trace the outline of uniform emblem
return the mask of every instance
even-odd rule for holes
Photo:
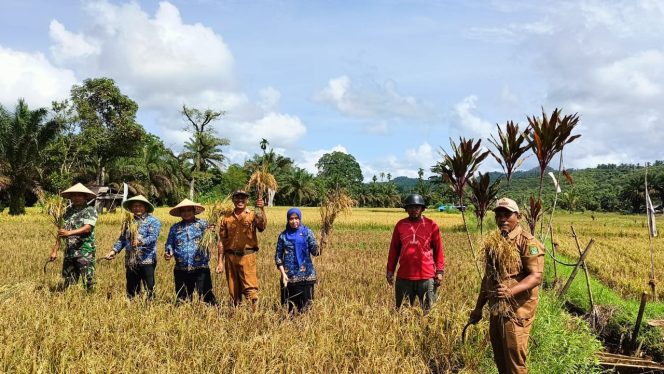
[[[538,254],[538,248],[535,246],[531,246],[530,249],[530,253],[531,255],[535,255]]]

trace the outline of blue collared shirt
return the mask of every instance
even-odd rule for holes
[[[125,264],[128,264],[130,256],[129,251],[135,251],[138,256],[138,262],[142,265],[148,265],[156,263],[156,246],[161,226],[159,220],[152,215],[148,214],[141,218],[133,218],[139,222],[137,242],[140,244],[135,248],[131,247],[129,235],[126,230],[122,233],[112,249],[119,254],[125,247],[128,253],[125,256]]]
[[[166,253],[171,254],[175,257],[175,269],[189,271],[197,269],[209,267],[209,258],[210,254],[199,248],[199,243],[208,225],[207,220],[196,218],[193,222],[189,222],[181,221],[173,225],[170,229],[165,248]]]

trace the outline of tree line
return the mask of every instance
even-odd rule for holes
[[[188,137],[181,152],[175,153],[156,135],[149,133],[136,119],[138,104],[122,92],[111,78],[91,78],[73,86],[68,99],[52,103],[50,108],[31,109],[24,99],[19,99],[13,110],[0,106],[0,208],[9,207],[9,214],[23,214],[26,206],[36,203],[41,195],[57,193],[77,182],[121,189],[126,182],[131,194],[142,194],[158,205],[173,205],[186,196],[203,202],[222,199],[236,189],[245,188],[250,176],[262,167],[275,177],[278,186],[273,202],[278,205],[319,206],[329,190],[342,191],[352,198],[356,206],[375,207],[400,207],[404,194],[419,193],[431,204],[458,202],[459,191],[451,184],[443,166],[447,152],[441,147],[442,161],[431,167],[434,176],[424,179],[424,169],[419,169],[417,179],[401,177],[393,179],[391,174],[381,172],[365,184],[359,164],[352,155],[340,152],[327,153],[318,160],[315,174],[297,166],[291,158],[275,153],[266,138],[256,145],[262,149],[241,164],[228,164],[223,148],[230,144],[228,139],[217,136],[216,126],[223,130],[224,111],[183,106],[180,111]],[[491,193],[507,194],[522,202],[536,194],[540,195],[545,206],[553,200],[553,189],[541,188],[545,172],[517,172],[525,154],[536,143],[528,129],[520,131],[518,125],[509,120],[504,128],[497,125],[498,136],[488,139],[495,149],[483,152],[478,164],[490,153],[503,168],[503,173],[471,174],[461,188],[468,191],[469,202],[476,207],[484,198],[476,198],[492,187]],[[566,171],[570,185],[565,187],[559,201],[561,208],[570,210],[639,211],[643,209],[643,165],[608,165],[590,169]],[[664,163],[658,161],[650,169],[649,186],[654,201],[664,201]],[[452,141],[452,152],[464,152]],[[547,166],[556,152],[552,149],[546,161]],[[461,205],[466,204],[462,193]],[[479,148],[479,141],[471,145]]]

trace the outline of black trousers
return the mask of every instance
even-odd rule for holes
[[[155,299],[154,298],[155,274],[156,262],[154,264],[144,265],[138,265],[134,267],[126,267],[126,289],[127,297],[130,299],[141,293],[142,284],[144,286],[147,292],[147,296],[149,300]]]
[[[209,267],[190,271],[174,269],[175,290],[178,301],[192,300],[194,289],[198,292],[199,298],[202,297],[205,302],[211,305],[216,305],[217,303],[215,296],[212,289],[212,281]]]
[[[297,311],[304,312],[308,310],[312,303],[314,298],[314,282],[299,282],[295,283],[289,283],[285,288],[281,282],[281,305],[288,305],[289,312],[293,313]]]

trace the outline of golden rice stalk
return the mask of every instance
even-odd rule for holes
[[[339,214],[350,213],[352,208],[355,204],[354,200],[344,192],[340,191],[332,191],[325,196],[319,209],[321,217],[321,233],[320,252],[322,253],[323,249],[329,244],[329,237],[331,233],[335,219]]]
[[[489,235],[483,242],[483,247],[486,261],[488,265],[487,276],[492,280],[499,284],[503,284],[510,279],[512,275],[521,271],[522,265],[519,251],[515,243],[512,243],[502,236],[500,231],[496,230],[493,234]],[[489,312],[493,315],[499,315],[505,318],[512,319],[517,317],[509,299],[499,299],[491,307]]]
[[[57,230],[63,229],[64,225],[64,216],[67,208],[67,204],[65,199],[58,195],[43,195],[42,200],[44,210],[49,217],[56,228],[54,235],[57,239],[58,235]],[[65,241],[63,237],[58,241],[60,248],[58,249],[63,250],[65,245]]]
[[[121,234],[119,235],[124,235],[130,241],[130,246],[127,250],[126,256],[128,256],[127,263],[129,267],[133,267],[137,266],[139,262],[138,243],[138,239],[139,231],[138,233],[139,223],[134,217],[133,213],[122,208],[122,215]]]
[[[203,251],[209,256],[216,248],[219,240],[218,231],[218,227],[221,217],[232,213],[234,206],[231,200],[227,197],[222,201],[216,201],[207,207],[206,208],[208,224],[218,226],[213,230],[205,230],[199,243],[199,250]]]
[[[268,172],[267,164],[263,164],[262,166],[251,175],[246,187],[247,190],[250,190],[255,187],[258,195],[258,199],[262,199],[263,194],[269,190],[277,190],[278,185],[274,176]]]

